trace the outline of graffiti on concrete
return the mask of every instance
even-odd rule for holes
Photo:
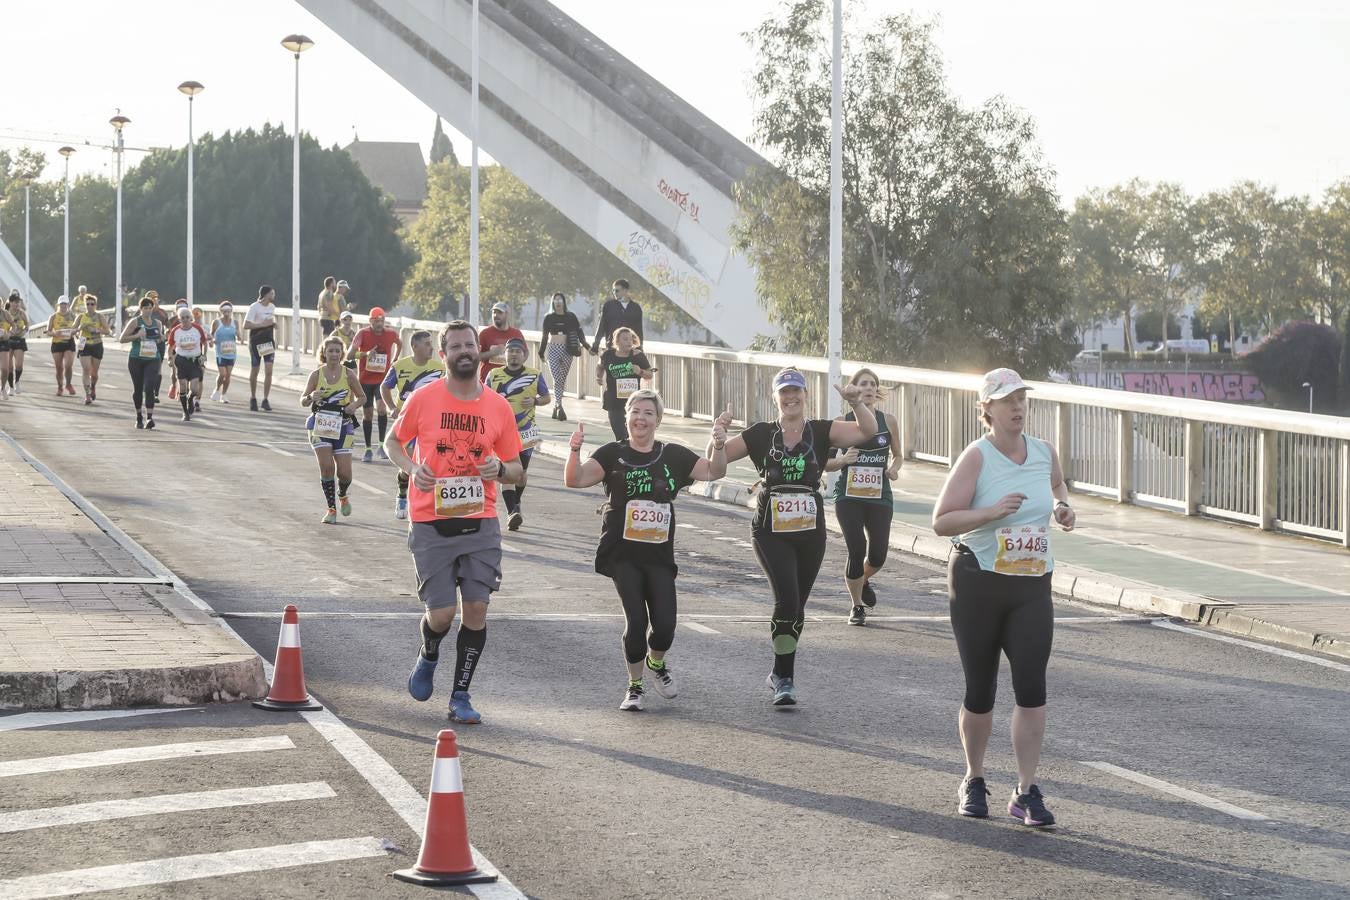
[[[1246,403],[1260,403],[1265,401],[1266,394],[1257,375],[1245,372],[1222,372],[1128,371],[1121,373],[1124,390],[1128,391],[1206,400]]]
[[[658,188],[662,195],[688,215],[695,223],[700,221],[700,208],[698,202],[691,202],[689,192],[677,190],[663,178],[658,182]]]
[[[678,298],[689,313],[697,318],[705,309],[711,297],[712,287],[710,283],[662,245],[655,237],[642,230],[635,230],[629,234],[628,239],[613,248],[614,254],[639,273],[651,284],[674,299]]]

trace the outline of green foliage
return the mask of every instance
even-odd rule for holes
[[[114,241],[114,187],[105,179],[85,175],[71,183],[70,264],[71,293],[82,283],[87,283],[91,291],[101,296],[112,292]],[[64,187],[61,181],[33,182],[31,189],[30,248],[34,283],[52,303],[62,291]],[[6,196],[0,213],[5,240],[22,264],[23,258],[24,210],[24,192],[20,189]]]
[[[452,143],[443,130],[439,114],[436,118],[434,133],[430,151],[430,162],[434,164],[449,160],[452,166],[458,163]]]
[[[949,92],[930,24],[905,15],[885,18],[863,33],[846,34],[844,53],[844,355],[885,362],[968,369],[1011,364],[1038,374],[1067,360],[1072,345],[1062,324],[1069,291],[1064,265],[1066,233],[1048,168],[1041,162],[1031,122],[999,99],[966,109]],[[818,355],[824,351],[827,312],[830,55],[823,0],[794,0],[749,36],[761,65],[752,78],[756,95],[755,141],[773,152],[778,171],[759,173],[736,189],[742,215],[732,230],[738,246],[758,269],[760,300],[785,334],[777,349]]]
[[[46,166],[46,157],[43,153],[24,147],[15,152],[0,148],[0,202],[5,201],[16,187],[22,192],[22,183],[36,180]]]

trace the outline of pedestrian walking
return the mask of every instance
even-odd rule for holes
[[[612,347],[612,338],[615,331],[622,327],[628,327],[634,332],[640,342],[644,337],[643,312],[641,306],[630,298],[630,288],[627,280],[621,278],[614,281],[612,285],[613,296],[603,304],[599,321],[591,349],[592,355],[599,355],[602,340]]]
[[[538,348],[538,355],[542,365],[547,365],[554,389],[554,403],[551,415],[555,420],[566,421],[567,417],[563,405],[563,394],[574,357],[581,356],[585,342],[585,337],[576,315],[568,310],[566,296],[560,292],[554,292],[550,302],[550,312],[545,316],[541,328],[541,341]]]

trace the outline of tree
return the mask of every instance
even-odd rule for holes
[[[1310,231],[1318,279],[1322,287],[1320,319],[1332,325],[1341,324],[1341,342],[1337,393],[1342,410],[1350,408],[1350,179],[1344,179],[1327,190],[1321,203],[1310,214]]]
[[[408,240],[416,260],[410,273],[406,294],[413,306],[423,315],[436,318],[462,314],[458,298],[468,291],[468,265],[469,180],[467,172],[451,158],[433,163],[428,169],[428,194],[420,215],[409,229]]]
[[[443,130],[441,120],[438,114],[435,123],[435,127],[430,152],[430,161],[433,165],[449,159],[451,165],[458,166],[458,161],[452,143]]]
[[[4,202],[16,186],[21,189],[23,183],[35,181],[47,165],[45,154],[23,146],[15,154],[6,149],[0,149],[0,202]]]
[[[267,125],[260,131],[248,130],[198,138],[195,149],[195,207],[194,288],[199,303],[226,298],[251,301],[260,283],[272,283],[283,306],[291,294],[291,203],[292,139],[279,127]],[[333,273],[352,282],[354,302],[361,308],[398,304],[411,255],[403,244],[391,205],[369,181],[347,153],[336,147],[323,149],[310,137],[301,137],[301,301],[310,307],[324,276]],[[157,289],[161,295],[182,296],[185,287],[186,151],[177,149],[154,152],[126,175],[124,182],[124,268],[127,284]]]
[[[1335,329],[1326,325],[1305,321],[1287,323],[1274,331],[1260,346],[1245,358],[1252,369],[1280,407],[1307,410],[1308,393],[1304,383],[1312,386],[1315,409],[1328,409],[1334,404],[1338,362],[1341,351],[1340,340]]]
[[[111,297],[114,277],[114,188],[112,182],[101,177],[83,176],[73,182],[71,188],[70,268],[71,290],[85,282],[94,293]],[[62,181],[33,182],[31,189],[31,260],[33,282],[52,302],[62,291],[64,241],[63,222],[64,185]],[[22,263],[22,239],[24,228],[24,198],[22,189],[10,192],[0,207],[0,228]]]
[[[1064,266],[1064,226],[1048,169],[1041,162],[1031,122],[999,99],[966,109],[949,92],[930,24],[904,15],[885,18],[857,36],[850,25],[844,48],[844,284],[845,354],[884,361],[969,368],[1011,363],[1039,373],[1066,360],[1070,345],[1060,325],[1068,295]],[[772,152],[775,170],[755,174],[736,188],[742,214],[732,230],[737,245],[757,267],[759,298],[783,333],[780,349],[819,354],[825,346],[829,154],[830,52],[822,0],[794,0],[747,37],[761,62],[752,79],[758,102],[754,139]]]

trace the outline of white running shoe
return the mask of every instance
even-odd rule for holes
[[[618,708],[622,711],[639,711],[643,710],[642,699],[644,691],[642,681],[630,682],[625,693],[625,697]]]
[[[220,404],[231,404],[231,402],[224,394],[220,398]]]
[[[657,693],[665,699],[674,699],[678,694],[677,687],[668,663],[659,668],[652,667],[650,657],[645,664],[647,672],[653,677]]]
[[[19,383],[15,383],[12,390],[14,395],[17,396],[21,393],[21,387]]]
[[[408,515],[408,502],[406,498],[397,498],[395,504],[394,517],[399,520],[406,520]]]
[[[210,401],[220,401],[220,396],[218,387],[212,391],[209,397]]]

